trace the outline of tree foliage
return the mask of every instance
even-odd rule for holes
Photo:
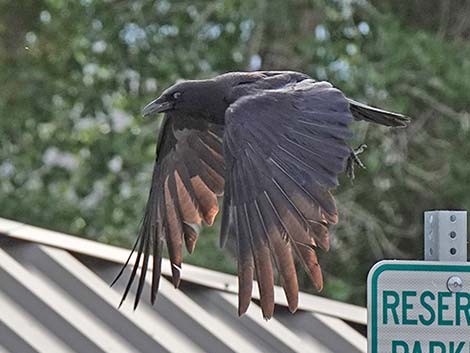
[[[272,69],[300,70],[320,79],[327,79],[356,99],[405,113],[414,118],[408,129],[395,130],[359,123],[354,128],[357,136],[352,144],[367,143],[369,147],[362,159],[368,170],[358,172],[353,185],[345,178],[336,192],[340,209],[340,224],[333,229],[333,248],[321,257],[326,276],[325,296],[364,304],[366,271],[380,258],[422,258],[422,211],[437,208],[470,209],[470,163],[470,105],[468,97],[470,90],[470,7],[459,1],[402,1],[264,0],[168,1],[23,0],[0,3],[0,184],[1,216],[128,247],[133,241],[147,195],[154,158],[158,120],[144,121],[140,116],[141,106],[177,79],[207,77],[231,70]],[[188,262],[231,272],[235,269],[233,261],[217,248],[217,229],[206,229],[200,239],[195,254],[186,258]],[[303,289],[311,290],[308,280],[303,278]]]

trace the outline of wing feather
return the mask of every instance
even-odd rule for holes
[[[142,267],[141,274],[139,278],[139,280],[136,294],[134,304],[134,310],[137,308],[143,288],[148,267],[150,252],[151,247],[150,244],[151,238],[149,237],[143,237],[143,254],[144,254]]]
[[[179,171],[175,171],[174,178],[175,184],[175,193],[177,196],[176,201],[178,205],[179,212],[183,220],[183,228],[184,236],[186,247],[189,253],[193,252],[198,236],[199,226],[198,226],[201,222],[201,218],[199,213],[194,202],[184,184],[178,172]]]
[[[151,301],[152,305],[155,303],[157,294],[158,292],[161,275],[161,267],[162,259],[163,243],[161,238],[157,234],[156,229],[152,229],[153,239],[153,269],[152,273],[151,296]],[[164,231],[162,227],[160,234],[164,234]]]
[[[164,194],[163,196],[165,200],[165,219],[167,226],[166,241],[168,248],[168,252],[172,267],[172,279],[175,287],[179,287],[182,258],[182,248],[183,236],[182,223],[175,206],[172,194],[170,190],[169,183],[167,178],[164,184]]]
[[[227,178],[225,182],[225,189],[223,206],[221,219],[220,238],[220,247],[224,247],[227,241],[230,232],[230,228],[233,221],[232,216],[234,211],[233,206],[233,201],[232,203],[233,198],[232,193],[233,195],[232,185],[230,182],[230,178]]]
[[[266,224],[271,225],[275,223],[272,218],[273,214],[269,210],[269,206],[264,202],[258,198],[254,203],[255,208],[262,225],[263,231],[267,238],[270,246],[277,269],[281,276],[281,279],[288,303],[289,308],[291,312],[295,312],[298,305],[298,286],[297,275],[289,241],[284,240],[278,228],[271,226],[268,231]]]
[[[254,263],[249,240],[246,236],[247,232],[247,228],[245,222],[237,216],[242,214],[241,207],[239,205],[234,213],[234,225],[237,242],[238,274],[239,282],[239,315],[244,314],[248,308],[251,300],[254,269]]]
[[[274,277],[271,259],[271,253],[267,241],[262,235],[264,232],[260,221],[257,214],[254,209],[254,204],[250,204],[250,209],[248,209],[247,204],[244,204],[244,209],[243,209],[249,235],[251,248],[254,260],[257,280],[260,293],[260,302],[264,318],[269,318],[273,315],[274,309]]]
[[[200,176],[196,176],[191,178],[191,183],[194,191],[204,220],[208,225],[212,225],[216,216],[218,212],[218,204],[216,194],[212,193],[208,186],[204,183]]]

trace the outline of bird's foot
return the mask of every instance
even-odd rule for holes
[[[357,148],[352,150],[350,155],[347,160],[346,170],[347,176],[351,179],[351,183],[353,181],[355,177],[354,168],[354,164],[357,164],[360,168],[365,169],[367,168],[365,166],[359,158],[358,155],[364,152],[368,145],[364,144],[360,144]]]

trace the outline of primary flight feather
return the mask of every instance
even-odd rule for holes
[[[353,161],[358,159],[347,142],[353,136],[348,126],[354,119],[377,123],[388,126],[405,126],[410,120],[405,116],[371,107],[347,98],[328,82],[319,82],[302,73],[286,71],[263,71],[227,73],[208,80],[183,81],[169,88],[158,98],[148,104],[143,111],[144,117],[163,112],[165,116],[157,141],[157,154],[150,191],[143,220],[133,251],[137,250],[137,257],[122,299],[124,301],[141,265],[134,306],[137,306],[143,289],[150,259],[152,259],[151,303],[155,302],[160,280],[163,243],[166,242],[172,269],[173,284],[178,287],[180,280],[183,242],[190,254],[194,249],[202,223],[212,225],[219,210],[218,197],[223,195],[220,242],[222,246],[229,238],[236,246],[239,284],[239,315],[245,313],[251,300],[253,278],[257,279],[263,316],[267,318],[272,316],[274,308],[274,268],[279,272],[290,310],[294,312],[298,305],[298,285],[294,258],[298,258],[316,287],[321,290],[323,283],[322,276],[316,253],[318,248],[328,251],[329,245],[328,225],[338,223],[337,209],[330,190],[338,185],[338,174],[348,169],[351,173]]]

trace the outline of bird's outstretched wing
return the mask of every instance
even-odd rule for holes
[[[316,248],[329,249],[328,225],[336,223],[338,218],[335,202],[329,190],[338,185],[337,175],[344,170],[346,160],[352,151],[345,141],[353,136],[347,126],[352,120],[348,102],[341,92],[325,82],[317,82],[308,79],[273,90],[264,89],[235,101],[227,110],[224,143],[226,172],[221,234],[222,244],[229,236],[236,240],[237,247],[239,290],[239,314],[243,314],[247,309],[251,299],[252,281],[255,274],[258,282],[262,310],[265,317],[271,317],[274,309],[273,274],[273,263],[281,275],[281,279],[291,311],[295,311],[298,303],[298,285],[293,253],[297,255],[318,289],[322,288],[322,276],[316,253]]]
[[[137,250],[137,257],[121,302],[125,300],[137,273],[138,267],[142,266],[136,294],[134,306],[137,306],[141,295],[151,254],[153,254],[153,271],[151,291],[151,303],[155,301],[160,279],[163,241],[166,241],[172,269],[172,278],[175,286],[179,286],[182,257],[183,238],[189,252],[193,251],[202,221],[211,226],[218,211],[217,197],[223,193],[224,185],[224,163],[222,143],[223,135],[223,126],[209,123],[203,120],[188,116],[177,116],[173,113],[167,113],[162,124],[157,145],[157,156],[153,173],[151,187],[141,227],[133,251]],[[114,282],[121,276],[122,270]]]

